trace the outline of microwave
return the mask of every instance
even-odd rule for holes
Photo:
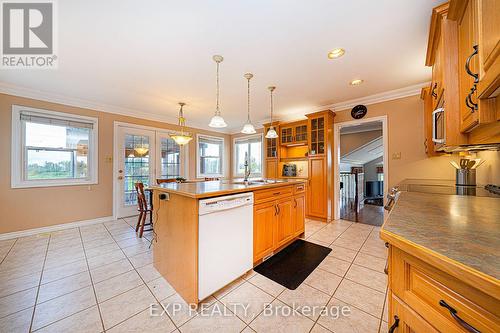
[[[445,110],[444,105],[443,98],[441,98],[441,102],[439,103],[437,108],[432,112],[432,141],[437,144],[445,144]]]

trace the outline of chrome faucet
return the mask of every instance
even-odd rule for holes
[[[245,161],[244,165],[245,169],[244,174],[244,182],[248,182],[248,177],[250,176],[251,172],[248,160],[248,153],[245,153]]]

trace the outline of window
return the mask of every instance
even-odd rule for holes
[[[69,114],[18,106],[14,105],[12,111],[12,157],[11,184],[12,188],[21,187],[59,186],[65,185],[92,184],[97,183],[97,119]]]
[[[250,171],[252,177],[258,177],[262,176],[262,135],[255,136],[241,138],[234,139],[234,176],[244,176],[245,168],[245,159],[247,158],[249,162]]]
[[[180,177],[181,172],[180,167],[180,147],[173,139],[169,138],[161,138],[161,171],[160,178],[175,178]]]
[[[214,176],[223,176],[223,164],[224,142],[223,138],[200,135],[197,135],[197,177]]]

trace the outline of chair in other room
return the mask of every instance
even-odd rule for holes
[[[152,218],[152,208],[148,203],[145,195],[144,186],[142,182],[136,182],[135,187],[137,194],[137,199],[139,215],[138,220],[135,231],[138,232],[139,230],[139,237],[142,238],[144,230],[145,225],[153,225]],[[150,223],[145,223],[148,212],[150,215]],[[147,231],[153,230],[151,229],[145,230]]]

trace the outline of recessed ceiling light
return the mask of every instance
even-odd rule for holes
[[[353,86],[357,86],[362,84],[364,81],[361,79],[354,79],[356,80],[352,80],[349,84]]]
[[[342,48],[336,48],[334,49],[328,53],[328,57],[329,59],[333,59],[338,58],[344,55],[345,54],[345,50]]]

